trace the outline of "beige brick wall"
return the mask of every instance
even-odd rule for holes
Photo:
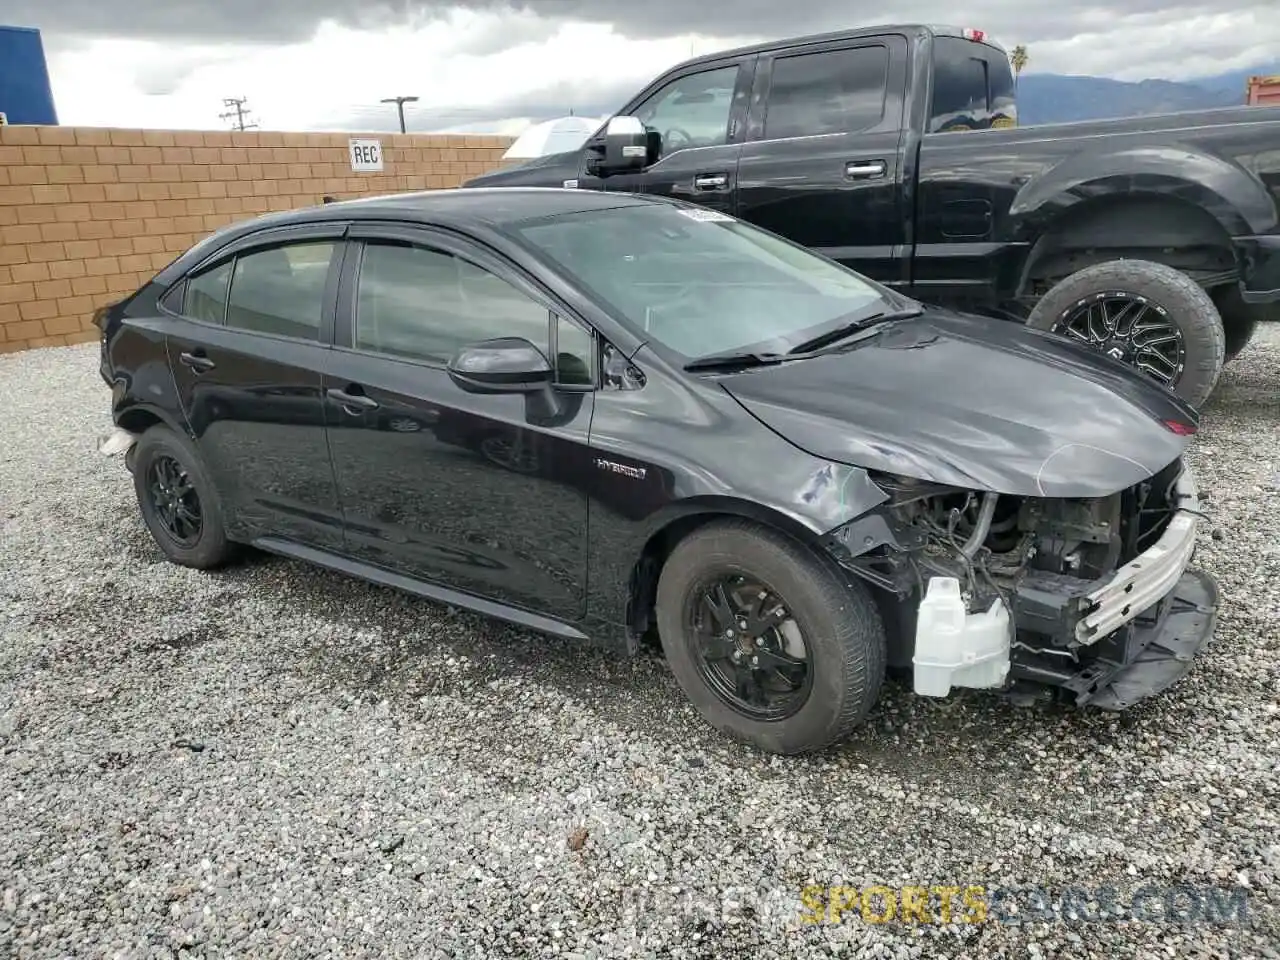
[[[326,133],[215,132],[21,126],[0,126],[0,353],[87,341],[97,336],[90,323],[94,309],[139,287],[200,237],[225,224],[262,213],[315,204],[326,194],[343,199],[355,196],[451,187],[470,177],[497,167],[510,139],[497,137]],[[375,174],[352,173],[347,151],[349,136],[375,136],[383,142],[384,172]]]

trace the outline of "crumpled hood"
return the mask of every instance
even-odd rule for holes
[[[1165,419],[1195,426],[1199,418],[1183,401],[1131,368],[1079,346],[1011,322],[929,308],[923,317],[875,328],[847,350],[807,360],[745,371],[721,378],[721,385],[764,424],[808,453],[838,462],[973,489],[1020,496],[1091,497],[1112,494],[1151,476],[1182,454],[1191,439],[1166,427]]]

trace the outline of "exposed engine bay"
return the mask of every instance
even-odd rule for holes
[[[1146,651],[1175,609],[1177,586],[1193,590],[1184,573],[1192,551],[1198,508],[1194,487],[1179,458],[1148,480],[1109,496],[1085,499],[1019,497],[963,490],[926,481],[877,474],[873,480],[890,496],[886,503],[836,532],[840,563],[893,596],[882,605],[907,646],[913,647],[918,693],[925,684],[919,677],[924,661],[936,666],[935,653],[950,653],[951,685],[966,686],[965,668],[999,656],[991,630],[1007,632],[1007,671],[980,671],[975,686],[1007,686],[1021,678],[1073,691],[1080,703],[1097,695],[1106,681]],[[1191,607],[1200,615],[1209,615],[1215,597],[1197,597]],[[923,610],[933,619],[917,619]]]

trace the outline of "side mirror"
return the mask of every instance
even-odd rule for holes
[[[644,126],[637,118],[630,116],[614,116],[607,123],[604,135],[603,156],[599,164],[601,171],[612,174],[639,170],[648,165],[651,150],[650,137]]]
[[[462,347],[448,365],[448,372],[452,380],[463,390],[477,394],[526,393],[541,390],[552,381],[553,374],[552,367],[543,353],[531,342],[523,338],[509,337],[488,340]]]

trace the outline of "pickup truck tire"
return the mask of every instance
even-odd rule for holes
[[[1227,284],[1213,290],[1213,298],[1221,317],[1225,333],[1225,361],[1230,362],[1246,347],[1253,337],[1258,321],[1265,318],[1267,309],[1275,307],[1250,304],[1243,300],[1237,284]]]
[[[1224,362],[1229,362],[1233,360],[1239,355],[1252,339],[1257,323],[1256,319],[1249,318],[1238,323],[1232,324],[1226,328],[1226,346]]]
[[[886,668],[886,635],[881,617],[867,586],[844,579],[801,544],[760,523],[728,518],[703,525],[678,542],[659,573],[656,595],[656,620],[663,651],[678,683],[704,720],[727,736],[771,753],[790,755],[818,750],[846,738],[864,719],[878,698]]]
[[[1137,367],[1199,409],[1213,392],[1225,361],[1226,343],[1222,319],[1211,297],[1195,280],[1178,270],[1157,262],[1125,259],[1094,264],[1070,275],[1047,292],[1036,304],[1026,320],[1029,326],[1063,335]],[[1159,342],[1169,335],[1177,337],[1179,343]]]

